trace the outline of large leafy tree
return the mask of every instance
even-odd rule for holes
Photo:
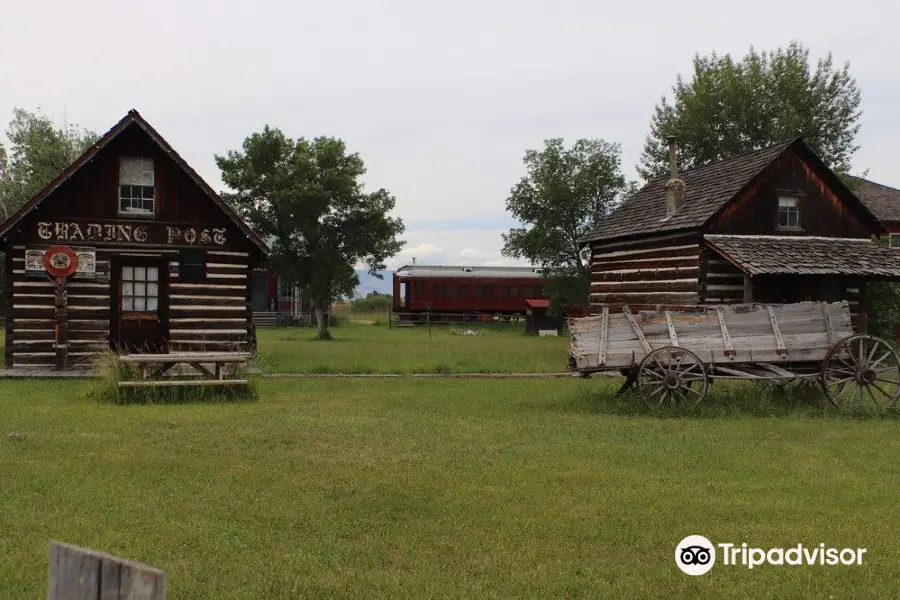
[[[786,48],[760,53],[753,49],[740,60],[715,54],[694,57],[692,77],[687,81],[679,74],[673,87],[671,101],[664,97],[655,107],[650,130],[637,168],[642,177],[649,179],[667,173],[668,159],[665,139],[669,134],[678,136],[679,160],[683,169],[698,166],[801,136],[822,159],[840,174],[849,171],[851,158],[857,148],[854,141],[859,128],[861,94],[855,80],[851,77],[848,63],[836,68],[831,54],[811,65],[808,48],[795,41]]]
[[[527,174],[512,188],[506,203],[507,209],[521,225],[504,234],[503,254],[514,258],[525,258],[542,268],[551,281],[549,290],[553,307],[558,311],[571,302],[586,306],[589,282],[589,270],[587,252],[578,243],[579,238],[595,227],[599,219],[609,213],[629,187],[621,171],[620,145],[599,139],[580,139],[568,148],[562,139],[550,139],[545,141],[543,150],[527,150],[523,159]]]
[[[97,140],[97,134],[77,125],[65,122],[58,124],[50,117],[38,110],[34,112],[16,107],[6,132],[9,150],[0,139],[0,221],[4,221],[38,192],[51,180],[74,161],[80,154]],[[5,308],[4,304],[6,300],[3,253],[0,253],[0,312]]]
[[[372,275],[380,278],[387,258],[399,252],[403,244],[398,238],[404,231],[402,220],[388,215],[395,205],[395,198],[385,189],[366,193],[360,179],[365,172],[364,163],[357,153],[349,154],[343,141],[329,137],[290,139],[280,130],[267,127],[245,139],[241,151],[229,151],[225,156],[215,156],[225,184],[234,192],[224,194],[224,198],[262,235],[272,240],[270,261],[275,273],[289,283],[299,286],[302,296],[313,303],[318,323],[320,340],[330,338],[325,314],[333,300],[352,295],[359,282],[355,269],[356,264],[365,264]]]
[[[5,220],[44,186],[77,158],[87,148],[97,140],[97,134],[76,125],[65,122],[59,125],[50,117],[39,111],[32,112],[16,107],[6,132],[9,143],[9,152],[0,144],[0,215]]]

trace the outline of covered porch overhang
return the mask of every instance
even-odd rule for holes
[[[726,286],[734,289],[734,294],[744,294],[734,300],[747,302],[780,303],[807,301],[846,301],[850,304],[857,330],[865,330],[866,296],[866,283],[873,281],[900,281],[900,251],[864,238],[832,238],[809,236],[785,236],[705,235],[704,244],[715,259],[737,278],[736,285]],[[716,288],[715,273],[710,273],[708,288]]]

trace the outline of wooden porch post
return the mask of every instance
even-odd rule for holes
[[[744,273],[744,287],[743,294],[744,292],[743,303],[753,303],[753,287],[752,278],[749,273]]]

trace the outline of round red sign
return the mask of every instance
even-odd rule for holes
[[[77,254],[71,248],[63,246],[50,247],[44,254],[43,259],[43,264],[47,272],[54,277],[63,278],[68,276],[74,273],[78,266]]]

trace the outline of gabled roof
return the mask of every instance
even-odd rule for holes
[[[266,244],[196,172],[136,110],[132,109],[124,117],[102,136],[78,158],[0,226],[0,241],[4,241],[14,227],[60,186],[91,160],[105,147],[120,134],[133,124],[141,128],[207,195],[251,241],[266,255],[269,250]]]
[[[705,235],[703,241],[740,269],[751,276],[770,274],[811,275],[848,275],[891,278],[900,278],[900,251],[866,238],[832,238],[812,236],[791,236]]]
[[[621,204],[615,211],[600,222],[599,226],[578,241],[585,242],[642,234],[699,228],[721,208],[751,182],[767,167],[794,144],[803,144],[802,140],[798,139],[679,173],[678,177],[686,183],[684,203],[674,215],[666,219],[665,185],[671,179],[668,175],[651,181]]]
[[[858,177],[850,177],[854,192],[857,196],[882,223],[893,222],[900,222],[900,189],[894,188]]]

